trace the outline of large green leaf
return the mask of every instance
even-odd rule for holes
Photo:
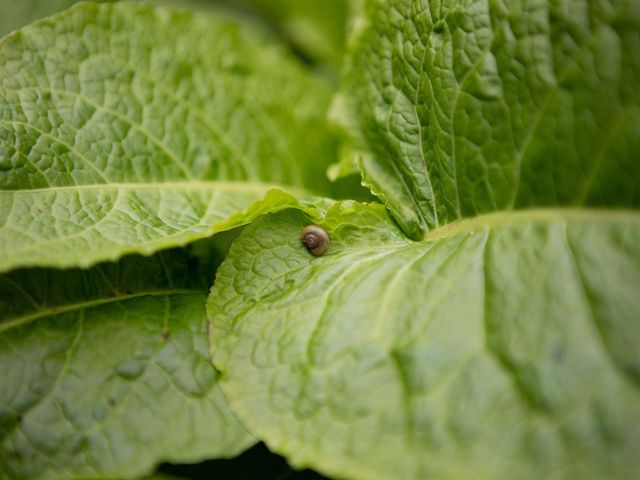
[[[208,323],[205,316],[205,302],[214,267],[203,258],[198,259],[182,251],[167,251],[148,258],[133,256],[114,264],[104,264],[88,270],[18,270],[0,277],[0,364],[3,370],[0,385],[0,478],[134,478],[151,472],[160,461],[191,462],[213,457],[229,457],[237,454],[254,441],[237,421],[228,408],[217,383],[218,373],[211,365],[207,344]]]
[[[343,94],[335,109],[350,128],[359,149],[366,182],[384,200],[410,237],[421,238],[425,232],[456,219],[498,210],[551,205],[640,205],[640,88],[640,9],[637,0],[622,0],[613,2],[563,0],[485,1],[369,0],[365,19],[355,41],[346,70]]]
[[[640,302],[637,291],[640,280],[640,213],[626,210],[608,211],[548,209],[492,214],[454,223],[431,233],[421,243],[407,240],[382,207],[347,203],[331,207],[324,218],[311,219],[299,211],[280,212],[257,220],[243,231],[219,270],[208,308],[213,321],[212,348],[215,364],[222,371],[221,386],[231,406],[248,428],[298,467],[309,466],[343,479],[454,479],[539,478],[630,479],[640,470]],[[300,230],[314,220],[330,234],[331,246],[326,256],[313,257],[300,245]]]
[[[335,156],[335,144],[323,125],[330,89],[307,72],[256,28],[209,16],[144,5],[118,4],[84,4],[20,30],[0,41],[0,202],[0,271],[23,266],[86,266],[129,253],[147,253],[188,242],[250,221],[258,213],[291,201],[278,185],[296,194],[303,191],[331,194],[325,171]]]

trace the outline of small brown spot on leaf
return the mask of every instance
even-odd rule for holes
[[[116,400],[112,397],[111,396],[108,400],[108,403],[109,407],[114,408],[116,405]]]
[[[170,332],[166,331],[165,330],[162,334],[162,338],[166,341],[168,341],[170,338]]]

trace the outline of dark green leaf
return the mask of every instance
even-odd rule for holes
[[[351,130],[367,184],[386,204],[411,238],[422,238],[427,231],[461,218],[489,212],[544,206],[640,206],[640,92],[640,9],[636,0],[613,1],[531,0],[516,2],[480,1],[370,0],[347,63],[341,99],[336,102],[336,116]]]
[[[295,195],[307,192],[332,193],[324,172],[335,156],[335,143],[324,127],[330,88],[307,72],[270,39],[254,27],[209,16],[132,3],[98,5],[84,4],[25,28],[0,41],[0,213],[0,271],[27,266],[89,266],[103,260],[114,260],[127,253],[148,253],[186,243],[243,224],[263,212],[291,204]]]
[[[215,267],[178,250],[161,253],[149,258],[133,256],[114,264],[104,264],[88,270],[19,270],[0,277],[0,364],[3,370],[0,385],[0,472],[17,479],[54,478],[132,478],[147,474],[161,461],[191,462],[213,457],[229,457],[237,454],[253,442],[228,409],[217,384],[218,374],[211,364],[207,348],[207,323],[204,304]]]

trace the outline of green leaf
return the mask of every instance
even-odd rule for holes
[[[631,479],[640,468],[640,303],[636,289],[640,281],[640,212],[627,210],[545,209],[489,214],[451,224],[430,233],[421,243],[407,240],[382,206],[338,202],[323,218],[311,218],[296,210],[261,217],[244,230],[219,269],[207,310],[213,319],[212,356],[222,375],[220,384],[231,407],[251,431],[298,467],[307,466],[341,478],[366,479],[552,478]],[[300,230],[313,221],[327,230],[332,241],[327,255],[313,258],[299,242]]]
[[[324,171],[335,158],[336,143],[324,128],[330,88],[304,70],[273,41],[252,27],[215,17],[132,3],[100,5],[84,4],[20,30],[0,41],[0,206],[0,271],[26,266],[85,267],[129,253],[151,253],[160,249],[176,246],[249,222],[257,213],[287,205],[294,197],[283,192],[331,194],[331,187]]]
[[[40,269],[18,270],[0,277],[0,364],[2,368],[0,387],[0,470],[2,478],[30,479],[45,478],[134,478],[151,473],[161,461],[192,462],[214,457],[233,457],[254,442],[229,410],[217,383],[219,374],[211,365],[207,343],[208,322],[205,315],[205,300],[214,269],[213,263],[199,260],[183,251],[172,250],[149,257],[130,256],[115,264],[103,264],[88,270],[54,270]]]
[[[495,211],[554,205],[640,206],[640,91],[637,87],[640,76],[640,10],[636,1],[597,2],[530,0],[520,2],[373,0],[366,2],[366,16],[352,46],[338,109],[359,150],[366,182],[385,203],[410,237],[419,239],[428,231],[460,218]]]

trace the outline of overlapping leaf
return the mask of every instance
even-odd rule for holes
[[[356,2],[352,0],[327,0],[320,2],[316,2],[292,0],[217,0],[217,2],[235,7],[241,6],[252,9],[275,24],[276,28],[292,41],[294,45],[311,58],[336,65],[340,65],[345,44],[348,20]]]
[[[198,260],[182,251],[169,251],[149,258],[127,257],[118,263],[101,265],[88,270],[19,270],[0,277],[0,364],[2,368],[0,387],[0,470],[2,478],[135,478],[149,473],[160,461],[191,462],[206,458],[233,456],[254,442],[229,410],[217,384],[218,374],[211,364],[207,346],[207,324],[204,304],[213,269],[210,263]]]
[[[364,179],[383,200],[409,235],[420,239],[425,232],[459,218],[499,210],[555,205],[619,206],[640,204],[640,134],[640,92],[636,87],[640,73],[639,39],[640,13],[634,0],[611,2],[555,0],[529,0],[525,2],[374,0],[367,2],[367,14],[346,69],[343,94],[336,109],[359,146]]]
[[[136,252],[146,253],[186,243],[247,222],[258,212],[286,203],[291,198],[273,187],[283,186],[296,194],[302,191],[330,194],[324,170],[334,157],[334,142],[323,127],[329,89],[304,71],[273,42],[252,28],[212,17],[137,4],[84,4],[6,37],[0,44],[0,216],[0,270],[35,265],[63,267],[82,266]]]

